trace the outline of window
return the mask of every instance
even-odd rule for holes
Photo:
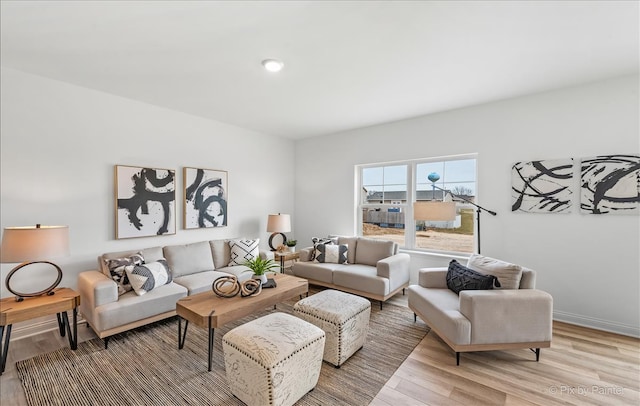
[[[391,164],[379,164],[365,165],[357,167],[359,176],[358,188],[359,192],[358,209],[360,216],[358,220],[359,234],[370,238],[389,239],[398,242],[402,248],[435,251],[473,253],[474,249],[474,207],[464,200],[475,202],[476,192],[476,155],[395,162]],[[455,219],[448,221],[413,220],[413,202],[434,201],[455,202]]]

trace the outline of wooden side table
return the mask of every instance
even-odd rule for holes
[[[14,297],[0,299],[0,375],[4,372],[5,368],[11,333],[12,325],[15,323],[25,321],[44,316],[50,315],[56,313],[60,334],[63,338],[67,333],[70,347],[73,351],[77,349],[77,308],[80,303],[80,294],[69,288],[59,288],[54,290],[55,294],[26,298],[23,301],[17,302]],[[70,325],[67,313],[68,310],[73,310],[73,326]]]
[[[280,272],[284,274],[285,266],[285,262],[288,261],[297,261],[299,258],[299,253],[297,252],[276,252],[278,251],[274,252],[274,258],[280,262]]]

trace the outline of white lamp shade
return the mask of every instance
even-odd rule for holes
[[[4,229],[0,257],[0,262],[5,263],[15,263],[46,260],[50,258],[69,255],[69,230],[68,226],[31,226],[27,227],[8,227]]]
[[[414,220],[437,221],[452,221],[456,219],[456,206],[455,202],[429,201],[415,202],[413,206],[414,212]]]
[[[286,214],[275,214],[268,216],[267,228],[267,232],[280,233],[291,232],[291,226],[290,215]]]

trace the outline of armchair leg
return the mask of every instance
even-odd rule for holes
[[[460,352],[456,352],[456,365],[459,366],[460,362]]]
[[[104,347],[106,351],[108,348],[108,344],[110,337],[105,337],[104,340]]]
[[[380,302],[380,309],[381,311],[383,307],[383,303],[381,300]]]
[[[417,315],[414,311],[413,316],[414,314],[414,323],[417,322]]]
[[[403,297],[405,294],[405,288],[402,289]]]
[[[535,350],[531,348],[529,349],[536,354],[536,362],[539,362],[540,354],[540,348],[536,348]]]

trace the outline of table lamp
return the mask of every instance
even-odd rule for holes
[[[276,251],[277,248],[273,246],[273,240],[276,235],[281,235],[283,240],[281,244],[285,244],[287,240],[286,237],[285,232],[291,232],[291,227],[290,216],[287,214],[279,214],[272,214],[268,216],[267,231],[272,233],[269,239],[269,246],[272,251]]]
[[[44,260],[49,258],[69,255],[69,226],[42,226],[38,223],[36,226],[18,227],[8,227],[4,229],[1,246],[0,263],[22,263],[10,271],[5,280],[5,284],[8,290],[16,296],[16,301],[21,301],[26,297],[34,297],[42,295],[53,295],[55,290],[62,278],[62,269],[54,263]],[[48,264],[54,267],[57,272],[57,277],[54,283],[42,291],[30,293],[19,292],[11,288],[10,279],[17,271],[29,265],[38,263]]]

